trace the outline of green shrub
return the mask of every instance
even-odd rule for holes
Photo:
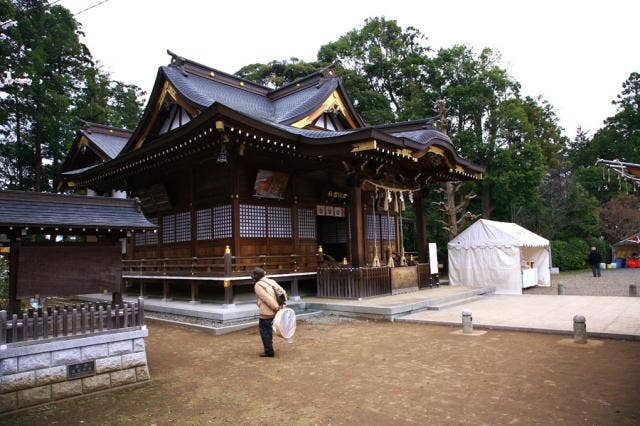
[[[587,266],[586,261],[588,255],[589,247],[587,242],[578,238],[571,238],[565,241],[561,240],[556,240],[551,242],[552,257],[553,265],[558,267],[562,270],[572,270],[583,269]]]

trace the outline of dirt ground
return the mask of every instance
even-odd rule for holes
[[[560,344],[564,336],[492,331],[477,337],[453,335],[450,327],[399,323],[334,320],[329,317],[310,323],[300,323],[294,344],[276,340],[276,359],[264,359],[257,356],[261,348],[257,331],[253,329],[215,337],[204,332],[151,322],[147,345],[152,381],[142,387],[125,389],[39,407],[0,419],[3,424],[173,424],[367,424],[640,424],[640,342],[605,340],[601,346],[588,347]]]

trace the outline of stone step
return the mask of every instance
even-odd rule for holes
[[[476,295],[457,300],[442,303],[430,306],[427,307],[427,310],[432,310],[436,311],[446,309],[471,302],[482,299],[486,295]]]

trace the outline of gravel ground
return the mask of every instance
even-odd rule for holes
[[[626,269],[617,269],[603,270],[601,278],[593,278],[591,270],[563,272],[558,275],[552,275],[552,283],[551,287],[535,287],[524,290],[524,294],[548,294],[557,295],[557,283],[562,283],[565,288],[565,294],[570,295],[605,296],[629,296],[629,285],[633,284],[640,288],[640,268],[636,269]]]

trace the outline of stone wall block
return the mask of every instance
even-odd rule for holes
[[[51,386],[52,394],[52,399],[57,399],[66,398],[82,394],[83,390],[82,379],[76,379],[78,380],[67,381],[59,383],[56,383]]]
[[[99,374],[122,369],[122,364],[121,357],[122,356],[119,355],[110,357],[98,359],[95,361],[96,365],[96,373]]]
[[[147,366],[146,365],[141,367],[136,367],[136,371],[137,381],[145,381],[150,379],[150,376],[149,371]]]
[[[135,383],[136,381],[136,368],[131,368],[129,369],[117,371],[110,373],[111,377],[111,382],[112,386],[120,386],[128,384]]]
[[[81,363],[81,352],[80,348],[72,348],[74,349],[69,349],[57,351],[52,352],[52,366],[64,365],[68,364]]]
[[[11,411],[17,409],[17,392],[10,392],[12,393],[0,394],[0,413]]]
[[[111,356],[116,355],[120,355],[132,352],[132,340],[122,340],[124,341],[113,342],[108,344],[109,348],[109,355]]]
[[[97,391],[109,388],[111,384],[110,379],[109,373],[92,376],[82,379],[83,392],[88,393]]]
[[[82,361],[85,361],[109,356],[108,345],[106,344],[100,344],[98,345],[86,346],[81,349],[82,356]]]
[[[122,355],[122,367],[123,369],[135,367],[142,366],[147,364],[146,352],[134,352],[134,353]]]
[[[35,373],[33,370],[28,372],[16,373],[17,374],[3,376],[0,385],[0,393],[10,392],[31,387],[35,386]]]
[[[34,405],[42,403],[47,402],[51,399],[51,385],[46,385],[18,391],[18,405],[20,408]]]
[[[28,355],[20,356],[18,360],[18,367],[20,372],[34,370],[43,368],[47,368],[51,366],[51,354],[48,352],[43,353]]]
[[[18,372],[17,360],[16,356],[12,358],[7,358],[0,361],[0,374],[2,375],[13,374]]]
[[[36,383],[38,385],[42,385],[54,383],[66,380],[66,366],[57,366],[44,369],[40,369],[35,371]]]
[[[145,343],[144,338],[138,338],[133,340],[133,352],[137,352],[144,351],[145,349]]]

